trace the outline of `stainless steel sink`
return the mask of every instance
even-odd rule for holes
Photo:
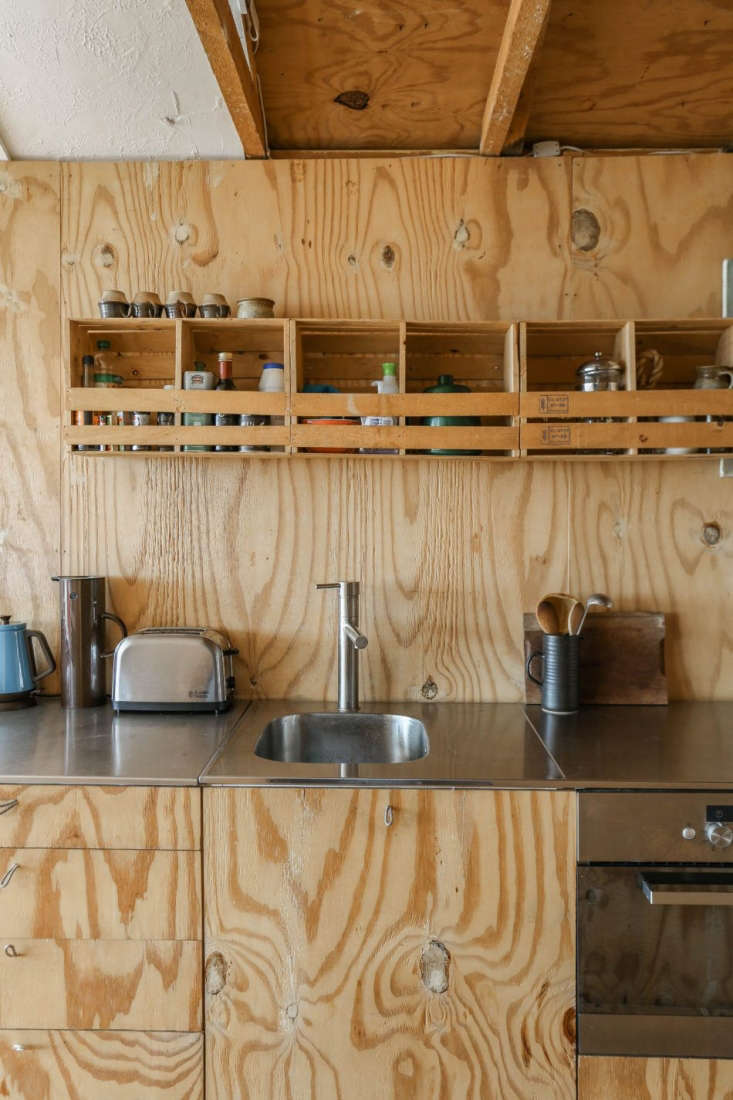
[[[363,764],[395,764],[416,761],[427,755],[430,747],[426,728],[420,720],[400,714],[324,712],[281,716],[269,722],[256,742],[255,753],[259,757],[279,762],[320,764],[329,763],[341,765],[342,775],[355,774],[346,769]]]

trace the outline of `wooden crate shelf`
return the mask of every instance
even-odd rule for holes
[[[64,444],[89,456],[158,455],[168,457],[232,456],[236,452],[188,451],[184,447],[248,447],[239,457],[342,454],[371,458],[402,456],[439,458],[609,460],[733,454],[733,389],[694,389],[696,366],[733,364],[733,326],[726,319],[518,323],[492,322],[440,323],[334,320],[89,320],[68,323],[63,429]],[[577,366],[600,351],[623,364],[625,389],[614,392],[582,392],[575,389]],[[218,351],[232,352],[235,391],[184,391],[183,374],[198,362],[215,373]],[[111,342],[106,361],[125,381],[121,388],[97,389],[81,387],[81,356],[94,353],[98,339]],[[141,426],[74,424],[74,412],[142,412],[172,412],[174,424]],[[184,425],[183,417],[189,413],[251,414],[271,422],[257,425],[224,427]],[[664,358],[662,376],[654,389],[637,389],[637,358],[652,348]],[[263,363],[270,359],[284,364],[284,393],[263,393],[257,389]],[[372,386],[387,359],[396,363],[399,393],[379,395]],[[426,393],[445,374],[471,392]],[[360,419],[369,416],[393,417],[393,425],[365,426]],[[459,420],[439,426],[424,423],[430,416]],[[332,387],[339,392],[309,392],[311,387]],[[131,453],[132,444],[149,449]]]
[[[188,452],[185,447],[257,447],[257,451],[239,453],[288,452],[290,445],[289,406],[289,323],[283,319],[167,320],[70,321],[63,436],[66,444],[90,454],[141,453],[128,451],[132,445],[145,448],[144,455],[165,447],[164,453],[218,453],[214,451]],[[111,347],[107,355],[125,381],[122,387],[109,389],[81,388],[81,356],[94,353],[99,339],[109,340]],[[232,353],[234,391],[183,390],[185,371],[203,368],[217,375],[217,353]],[[75,425],[72,413],[85,411],[112,412],[150,411],[153,424],[137,427],[126,425]],[[262,425],[222,427],[184,424],[185,413],[252,415],[263,418]],[[266,360],[284,363],[284,392],[267,394],[258,390],[261,368]],[[158,425],[155,421],[157,412],[172,412],[174,424]]]
[[[522,453],[531,457],[552,454],[557,457],[588,456],[673,456],[681,454],[724,454],[733,450],[733,390],[694,390],[696,365],[733,362],[730,323],[724,320],[700,321],[627,321],[528,323],[520,325],[520,437]],[[612,358],[624,368],[624,389],[612,392],[582,392],[575,389],[577,367],[597,351]],[[637,365],[640,355],[654,348],[665,361],[662,376],[653,389],[637,389]]]

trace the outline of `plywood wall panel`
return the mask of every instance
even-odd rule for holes
[[[198,300],[205,291],[222,291],[233,304],[238,297],[262,293],[275,299],[277,312],[283,315],[464,320],[526,316],[552,318],[563,314],[566,287],[570,162],[489,161],[478,158],[351,160],[65,165],[62,265],[65,311],[74,316],[94,315],[101,289],[119,286],[122,290],[190,288]]]
[[[717,466],[692,459],[683,463],[617,464],[573,464],[570,471],[570,590],[609,592],[619,610],[662,610],[667,616],[666,649],[669,692],[672,698],[730,698],[733,679],[733,589],[733,494],[729,482],[719,480]]]
[[[461,462],[379,462],[299,458],[287,461],[108,461],[74,457],[68,566],[72,571],[107,570],[114,605],[131,630],[143,625],[211,622],[228,630],[239,649],[238,684],[241,692],[259,697],[330,698],[336,691],[336,602],[333,593],[315,591],[317,582],[346,578],[362,581],[362,626],[371,643],[361,657],[363,698],[416,698],[429,676],[437,684],[439,699],[522,698],[521,615],[548,588],[563,589],[567,582],[567,474],[564,465]]]
[[[721,260],[733,253],[733,159],[729,155],[703,155],[628,157],[581,157],[573,159],[572,206],[579,219],[571,246],[573,297],[569,308],[573,318],[721,316]],[[591,248],[595,235],[592,218],[597,221],[597,243]]]
[[[0,487],[0,611],[45,632],[52,647],[56,649],[57,594],[49,578],[58,569],[59,541],[59,279],[59,165],[47,163],[0,163],[0,435],[2,439],[3,472]],[[46,690],[53,686],[53,679],[43,681]]]
[[[364,583],[362,616],[371,644],[362,657],[364,698],[414,697],[431,677],[443,699],[521,698],[521,616],[544,590],[607,588],[621,607],[658,607],[670,614],[668,655],[672,695],[725,697],[733,683],[724,591],[730,567],[728,489],[708,462],[585,464],[329,460],[159,460],[75,457],[65,466],[64,567],[109,575],[111,603],[132,629],[151,623],[210,623],[228,629],[239,646],[238,685],[243,695],[327,698],[335,696],[335,609],[328,593],[315,593],[315,582],[350,575]],[[241,294],[269,293],[283,315],[437,319],[685,316],[719,313],[720,257],[729,247],[733,158],[708,156],[491,161],[477,158],[65,165],[61,268],[65,314],[93,315],[102,288],[219,290],[233,302]],[[712,550],[701,546],[701,515],[720,521],[722,538]],[[571,211],[583,208],[598,220],[598,240],[587,250],[589,220],[572,227]]]

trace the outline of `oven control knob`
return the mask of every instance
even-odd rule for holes
[[[712,847],[718,849],[728,848],[733,842],[733,830],[727,825],[714,822],[707,822],[705,829],[706,838]]]
[[[686,840],[694,840],[696,837],[696,831],[694,827],[688,825],[682,828],[682,838]]]

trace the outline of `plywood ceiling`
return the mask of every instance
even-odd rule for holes
[[[478,148],[484,106],[509,6],[508,0],[395,0],[258,0],[262,40],[256,59],[262,85],[271,148],[313,149],[434,148]]]
[[[733,4],[728,0],[593,0],[553,0],[546,36],[536,60],[532,106],[527,133],[529,139],[553,138],[582,147],[715,147],[733,143]]]

